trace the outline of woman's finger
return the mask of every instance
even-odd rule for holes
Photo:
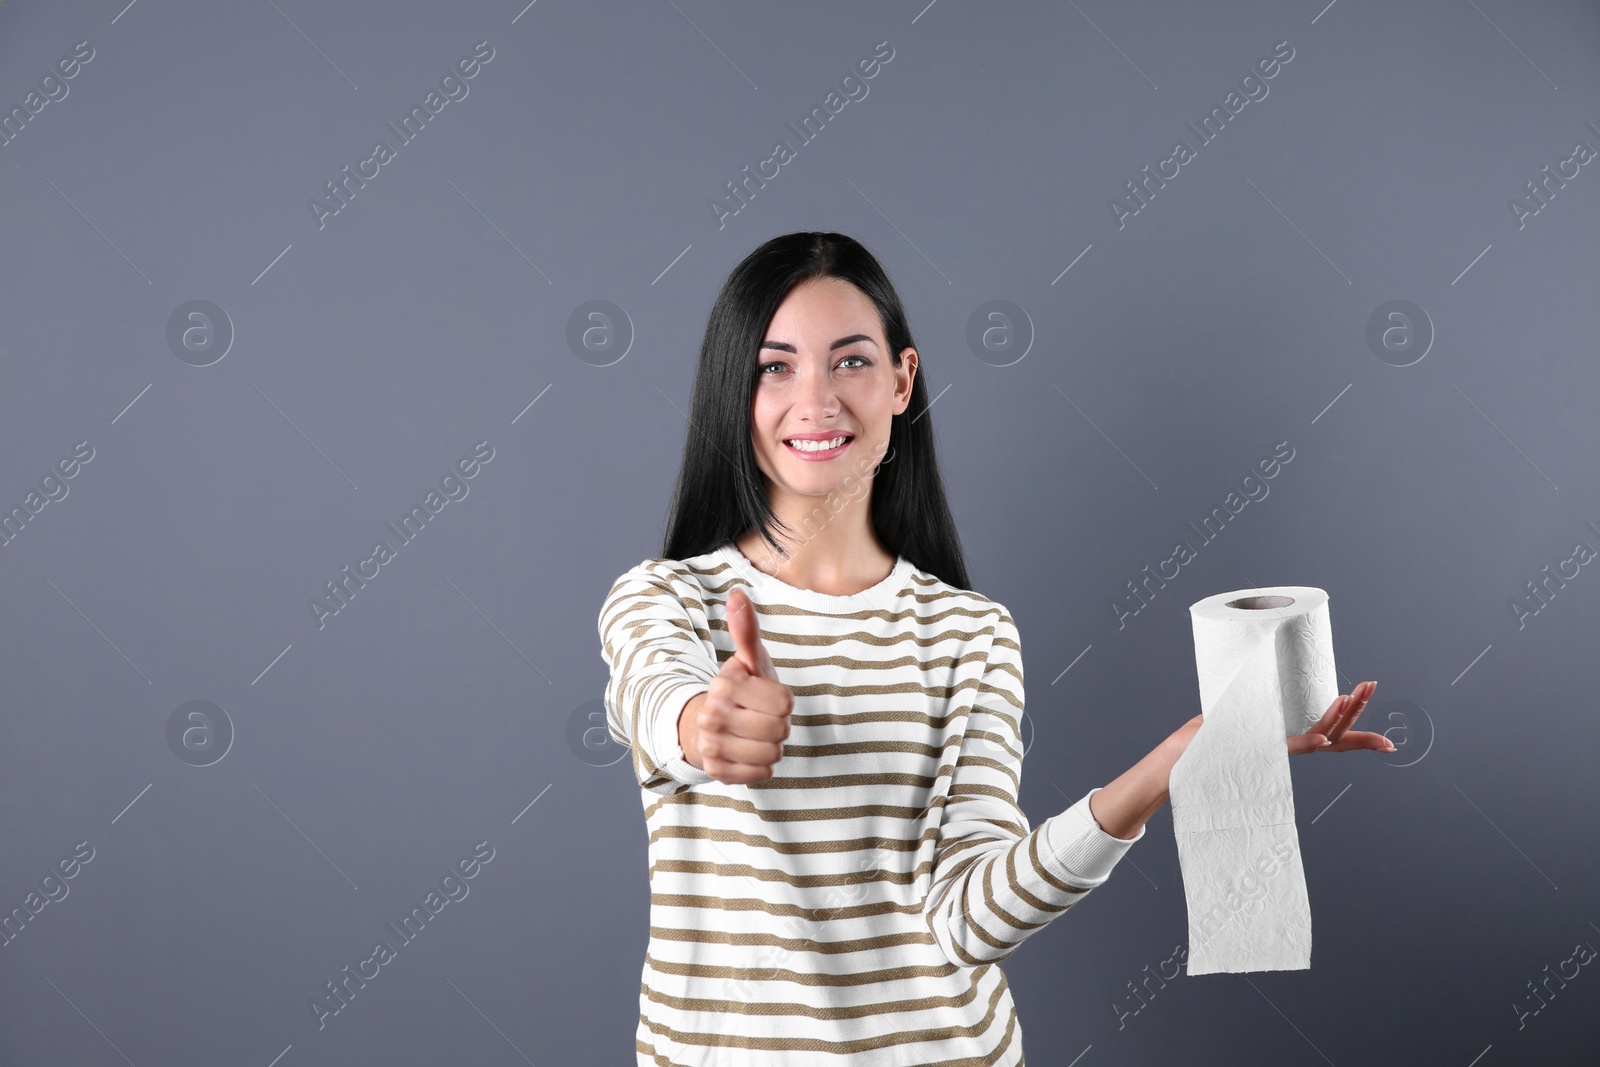
[[[1341,694],[1330,705],[1328,709],[1309,732],[1325,734],[1338,724],[1348,703],[1349,697]]]
[[[757,675],[749,675],[734,682],[731,687],[734,703],[739,706],[780,718],[789,714],[792,710],[794,701],[792,689],[781,682]]]
[[[1329,740],[1336,743],[1345,732],[1359,710],[1360,706],[1355,690],[1349,696],[1345,697],[1338,713],[1325,731]]]
[[[713,757],[704,757],[705,766],[704,770],[715,779],[725,784],[735,784],[748,785],[766,781],[773,777],[772,767],[738,763],[733,763]]]
[[[721,732],[715,732],[699,736],[700,752],[703,758],[713,758],[728,764],[735,763],[762,766],[770,766],[778,762],[782,754],[782,744],[775,741],[756,740]]]
[[[1353,689],[1337,722],[1328,732],[1329,740],[1337,744],[1364,708],[1376,685],[1375,681],[1367,681],[1360,684]]]
[[[1347,731],[1340,740],[1321,750],[1330,752],[1360,749],[1368,749],[1385,752],[1394,752],[1396,747],[1383,733],[1364,731]]]

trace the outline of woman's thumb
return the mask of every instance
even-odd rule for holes
[[[727,619],[736,654],[751,674],[774,677],[775,672],[761,642],[759,624],[753,605],[742,589],[736,587],[730,594],[728,601]]]

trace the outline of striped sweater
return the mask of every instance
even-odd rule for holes
[[[1018,628],[1004,605],[941,581],[900,557],[886,579],[852,597],[795,588],[754,567],[731,541],[686,560],[647,559],[615,580],[598,617],[603,657],[611,671],[604,698],[611,736],[630,748],[648,831],[650,937],[642,973],[636,1047],[639,1065],[1023,1065],[1022,1033],[1000,961],[1104,881],[1133,842],[1102,831],[1089,810],[1089,793],[1033,830],[1019,804],[1023,675]],[[724,610],[736,584],[749,594],[779,680],[794,692],[790,734],[770,780],[749,785],[720,783],[682,758],[676,722],[687,700],[704,691],[734,649]]]

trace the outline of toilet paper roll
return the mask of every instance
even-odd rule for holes
[[[1170,773],[1169,796],[1190,921],[1187,974],[1309,969],[1311,947],[1310,908],[1299,848],[1286,736],[1308,732],[1339,694],[1326,591],[1315,587],[1277,586],[1232,591],[1208,597],[1190,606],[1203,721]]]

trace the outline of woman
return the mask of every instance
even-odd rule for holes
[[[838,233],[798,232],[766,241],[731,272],[713,308],[700,352],[686,443],[662,552],[619,577],[599,614],[610,733],[631,749],[649,830],[651,935],[643,972],[636,1048],[640,1065],[1023,1063],[1022,1037],[1000,960],[1104,881],[1167,797],[1168,772],[1202,721],[1197,715],[1123,774],[1033,829],[1019,805],[1023,679],[1018,630],[1006,607],[971,590],[935,458],[932,422],[904,309],[881,266],[857,241]],[[1348,730],[1376,685],[1368,681],[1335,702],[1313,732],[1288,739],[1289,752],[1393,748],[1381,734]]]

